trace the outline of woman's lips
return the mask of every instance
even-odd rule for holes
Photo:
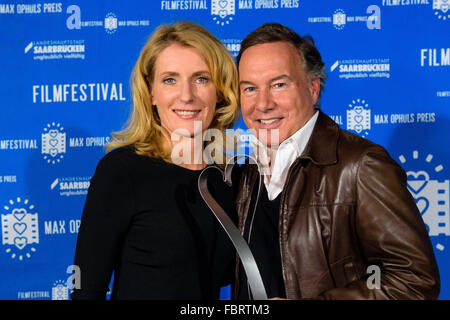
[[[187,120],[196,118],[197,116],[201,111],[202,110],[187,110],[175,109],[177,110],[173,110],[176,115],[181,118]]]

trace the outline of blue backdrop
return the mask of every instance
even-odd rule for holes
[[[408,187],[414,197],[426,223],[440,268],[442,285],[440,299],[450,299],[450,214],[449,206],[450,152],[449,148],[450,102],[450,0],[321,0],[264,0],[108,1],[75,0],[58,2],[0,0],[0,7],[0,203],[2,242],[0,248],[0,299],[68,299],[67,281],[70,274],[81,215],[90,179],[109,139],[111,131],[120,130],[128,117],[131,105],[129,79],[132,68],[146,39],[159,24],[185,20],[201,24],[218,37],[235,57],[244,36],[264,22],[280,22],[302,34],[309,34],[314,38],[326,64],[328,76],[321,106],[322,110],[333,117],[340,126],[384,146],[408,173]],[[241,119],[235,126],[245,128]],[[222,297],[228,298],[226,289]]]

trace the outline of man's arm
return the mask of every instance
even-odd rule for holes
[[[331,299],[435,299],[439,296],[440,286],[439,273],[430,241],[424,223],[413,198],[407,189],[405,171],[380,147],[374,147],[362,157],[356,180],[357,203],[356,208],[356,230],[362,252],[369,265],[377,265],[380,269],[380,289],[369,289],[365,278],[351,283],[346,287],[329,290],[322,294],[320,298]]]

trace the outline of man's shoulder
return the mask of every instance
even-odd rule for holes
[[[381,146],[370,140],[348,131],[344,129],[339,128],[339,134],[340,138],[339,141],[342,145],[341,147],[349,148],[356,147],[359,149],[363,149],[381,147]]]
[[[338,176],[343,177],[345,171],[348,178],[356,177],[361,168],[379,168],[381,173],[389,168],[396,168],[396,170],[401,167],[390,155],[388,151],[382,146],[370,140],[348,131],[340,128],[336,123],[335,129],[337,133],[337,138],[335,142],[336,149],[329,147],[329,149],[336,153],[336,161],[332,164],[327,166],[327,171],[329,174],[338,173]],[[321,148],[327,148],[326,144],[325,146],[315,146]]]
[[[343,129],[339,128],[339,138],[337,143],[337,147],[338,157],[345,158],[350,158],[359,159],[369,153],[376,153],[386,155],[388,155],[388,153],[384,147],[368,139],[362,137],[356,134]]]
[[[325,136],[329,137],[337,135],[338,139],[337,140],[338,148],[345,149],[361,151],[368,149],[375,148],[379,148],[382,147],[373,142],[356,134],[341,128],[337,123],[326,114],[322,112],[321,116],[322,125],[316,126],[315,129],[320,131],[321,129],[322,132],[315,132],[315,134],[323,135],[321,134],[325,131],[330,132]]]
[[[387,154],[386,150],[381,146],[365,138],[341,128],[334,120],[320,110],[320,114],[309,143],[304,153],[305,157],[311,158],[315,163],[324,165],[338,164],[344,164],[358,161],[367,154],[372,152],[380,154]]]

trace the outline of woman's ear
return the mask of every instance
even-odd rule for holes
[[[151,105],[156,108],[157,103],[155,98],[154,95],[153,91],[151,87],[149,87],[150,99]]]
[[[149,76],[144,76],[147,86],[150,98],[150,102],[152,106],[156,106],[156,105],[154,97],[153,86],[152,87],[151,82]]]

